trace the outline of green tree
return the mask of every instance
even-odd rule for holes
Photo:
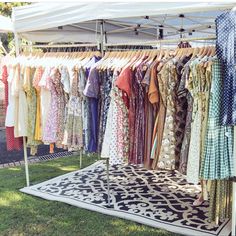
[[[25,2],[0,2],[0,14],[4,16],[11,17],[12,13],[12,8],[15,7],[26,5],[31,3]],[[3,45],[7,52],[8,50],[9,52],[9,45],[12,40],[13,40],[14,36],[12,33],[2,33],[0,34],[1,40]]]

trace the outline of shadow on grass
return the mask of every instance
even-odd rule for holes
[[[128,221],[79,208],[60,202],[49,201],[19,192],[19,189],[25,186],[25,178],[24,167],[14,167],[0,170],[0,221],[0,235],[18,235],[29,236],[33,235],[48,236],[83,236],[119,236],[127,235],[134,236],[146,236],[157,235],[170,236],[175,234],[162,230],[156,229]],[[77,157],[68,157],[36,164],[30,166],[30,179],[32,185],[79,169],[79,158]],[[92,157],[83,157],[83,168],[95,162],[97,158]]]

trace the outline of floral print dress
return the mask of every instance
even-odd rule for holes
[[[75,67],[71,68],[72,82],[70,94],[70,98],[68,104],[68,111],[66,120],[65,129],[67,133],[67,140],[66,142],[69,150],[75,150],[73,151],[79,150],[83,148],[83,126],[82,113],[83,93],[82,95],[83,88],[81,88],[80,84],[84,78],[83,79],[82,74],[79,74],[79,71],[77,66],[73,66]]]
[[[27,146],[31,148],[31,155],[35,155],[37,153],[37,149],[38,145],[42,143],[42,142],[35,139],[35,134],[37,106],[37,97],[35,88],[33,86],[33,82],[32,84],[34,73],[35,75],[35,68],[32,68],[27,66],[25,69],[24,80],[24,89],[26,93],[27,97],[28,111],[28,127]]]
[[[43,137],[43,141],[45,144],[56,143],[57,139],[57,135],[58,119],[58,98],[56,88],[56,82],[58,79],[58,78],[60,75],[57,68],[52,68],[50,75],[49,74],[50,78],[49,81],[50,85],[51,99],[50,108],[48,112],[47,119],[44,130]]]
[[[159,84],[160,85],[160,90],[164,104],[166,108],[166,114],[163,135],[161,145],[160,153],[157,168],[171,170],[175,169],[175,152],[176,142],[175,133],[175,129],[176,121],[175,123],[176,107],[175,103],[176,99],[176,93],[175,93],[177,82],[177,75],[173,59],[165,64],[160,73],[160,80]]]

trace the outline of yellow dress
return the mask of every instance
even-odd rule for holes
[[[42,67],[38,67],[34,75],[33,82],[33,86],[35,87],[36,91],[37,102],[36,115],[35,132],[35,140],[41,141],[42,139],[42,132],[41,115],[41,99],[40,97],[41,89],[39,85],[39,83],[42,77],[44,71],[43,71]]]

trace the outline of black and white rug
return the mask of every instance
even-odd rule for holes
[[[230,232],[230,221],[221,222],[218,226],[213,223],[208,223],[208,204],[206,201],[201,207],[195,207],[192,205],[199,192],[197,187],[187,183],[184,177],[179,172],[175,171],[170,172],[166,171],[155,171],[133,166],[122,166],[118,165],[110,168],[110,184],[111,206],[108,205],[106,166],[100,161],[84,169],[63,175],[33,186],[23,188],[20,191],[49,200],[53,200],[62,202],[105,214],[115,216],[137,222],[154,227],[161,228],[173,232],[191,236],[204,235],[208,236],[212,235],[227,236]]]

